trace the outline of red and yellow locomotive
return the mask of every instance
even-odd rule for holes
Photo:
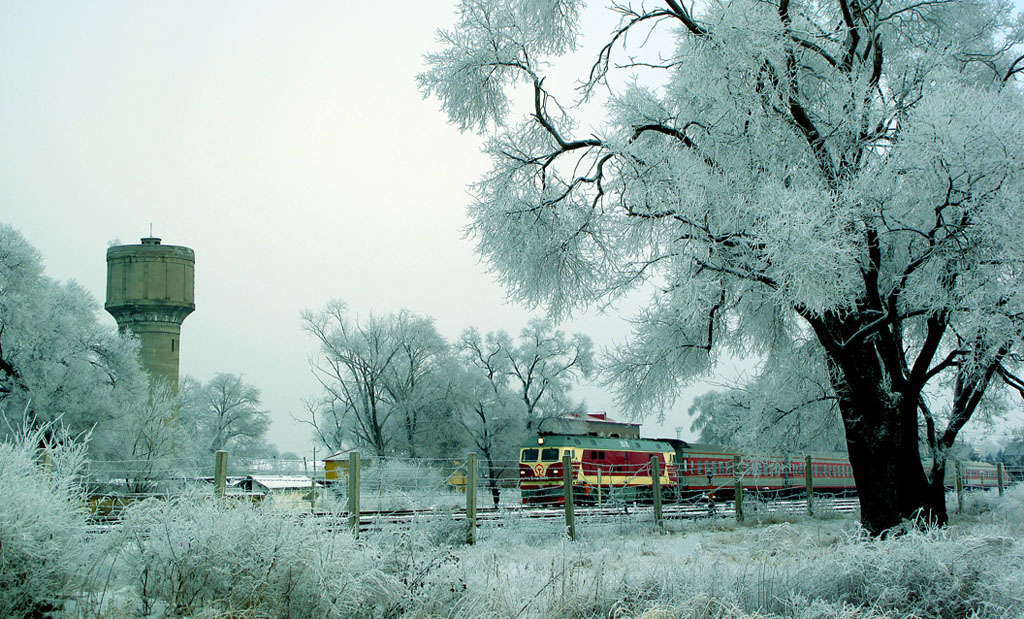
[[[538,437],[535,442],[523,446],[520,451],[519,478],[524,503],[556,503],[564,501],[563,486],[564,474],[563,457],[570,456],[571,477],[576,497],[582,502],[596,502],[600,492],[615,491],[616,496],[636,500],[649,499],[654,481],[654,469],[651,458],[657,458],[657,478],[663,487],[675,488],[676,482],[676,451],[672,441],[662,440],[611,438],[583,435],[544,434]]]
[[[585,503],[598,502],[601,497],[623,501],[642,501],[651,499],[655,468],[665,498],[716,494],[722,498],[731,498],[737,476],[745,491],[781,494],[804,492],[808,461],[805,457],[764,455],[712,445],[692,444],[672,439],[610,438],[590,435],[543,434],[520,448],[519,482],[524,504],[550,504],[564,502],[564,457],[568,455],[576,500]],[[852,468],[845,453],[811,454],[810,471],[815,491],[827,494],[853,494],[856,490]],[[979,462],[964,462],[962,466],[964,488],[984,488],[997,486],[996,466]],[[946,486],[953,486],[953,464],[947,466]],[[741,469],[734,471],[737,455]]]

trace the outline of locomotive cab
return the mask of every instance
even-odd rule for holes
[[[581,503],[601,503],[602,499],[651,500],[655,469],[661,486],[670,491],[677,481],[675,448],[669,442],[660,440],[601,437],[590,435],[571,435],[543,434],[521,447],[519,462],[520,485],[523,503],[559,503],[564,501],[564,457],[568,456],[571,463],[571,477],[575,494]],[[657,459],[657,466],[652,466],[652,458]]]

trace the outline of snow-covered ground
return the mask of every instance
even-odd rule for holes
[[[796,617],[821,619],[899,617],[1024,617],[1024,487],[1011,488],[1003,499],[990,494],[970,496],[966,512],[945,529],[903,532],[884,541],[861,536],[854,517],[750,521],[741,525],[724,518],[669,522],[665,533],[656,531],[648,515],[638,512],[609,521],[584,518],[577,522],[577,541],[568,541],[558,521],[537,521],[515,511],[480,526],[477,545],[465,545],[465,526],[450,513],[438,513],[407,527],[386,528],[355,539],[343,524],[331,527],[329,519],[300,516],[194,493],[168,500],[149,500],[131,507],[120,524],[102,532],[87,532],[84,510],[76,508],[74,488],[58,457],[49,473],[34,464],[32,447],[2,444],[0,451],[0,616],[44,615],[122,617],[183,615],[265,617]]]
[[[579,523],[577,541],[568,541],[557,522],[539,522],[511,512],[503,521],[481,528],[477,545],[464,545],[464,526],[441,514],[409,528],[386,530],[354,540],[347,531],[327,531],[320,521],[240,506],[228,510],[196,497],[141,506],[128,516],[122,530],[101,536],[97,543],[106,544],[101,572],[114,575],[101,587],[94,579],[91,596],[76,608],[110,616],[189,614],[310,617],[335,616],[382,617],[805,617],[809,618],[896,617],[1016,617],[1024,615],[1024,545],[1021,541],[1024,487],[997,501],[991,496],[968,502],[972,513],[956,518],[948,529],[906,533],[884,541],[863,538],[853,517],[736,523],[728,520],[670,522],[666,533],[657,532],[648,520],[633,516],[611,521]]]
[[[494,535],[459,554],[467,591],[459,615],[485,616],[810,617],[940,617],[963,616],[1024,617],[1024,546],[1021,541],[1024,489],[1017,489],[1013,496],[1004,498],[995,511],[961,517],[948,529],[909,533],[886,541],[862,538],[854,518],[819,520],[800,518],[788,522],[736,524],[728,521],[691,521],[678,524],[674,530],[662,536],[634,528],[581,530],[578,542],[544,540],[518,531]],[[989,507],[987,502],[977,502],[975,508]]]

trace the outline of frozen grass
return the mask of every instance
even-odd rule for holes
[[[721,520],[672,522],[668,534],[655,534],[652,524],[637,513],[604,523],[578,523],[579,541],[565,540],[558,519],[538,523],[510,510],[499,523],[482,528],[477,546],[463,546],[464,527],[445,515],[428,519],[409,529],[372,534],[357,542],[344,532],[328,533],[316,522],[242,505],[232,507],[196,497],[139,506],[124,527],[125,535],[135,536],[122,560],[122,576],[136,579],[127,601],[133,613],[261,616],[458,617],[803,617],[820,619],[902,617],[1019,617],[1024,610],[1019,583],[1024,575],[1024,548],[1019,541],[1024,492],[1017,490],[983,513],[967,515],[946,530],[910,531],[883,541],[862,537],[854,520],[795,517],[777,524],[742,524]]]
[[[85,525],[84,496],[77,481],[85,450],[73,444],[59,428],[48,426],[33,432],[23,432],[7,442],[0,443],[0,578],[0,617],[42,616],[60,607],[64,597],[80,586],[80,575],[88,565],[87,548],[80,547]]]
[[[497,535],[462,554],[463,563],[479,565],[465,571],[476,576],[467,583],[470,591],[487,591],[478,604],[494,616],[525,616],[842,617],[1020,617],[1024,612],[1020,582],[1024,582],[1024,547],[1020,544],[1022,491],[1007,497],[989,523],[958,524],[942,530],[911,531],[883,542],[862,537],[853,521],[836,519],[824,521],[797,518],[791,523],[763,526],[689,522],[678,532],[662,536],[608,535],[608,530],[582,531],[580,542],[560,541],[535,546],[519,545],[516,556],[500,552],[513,541]]]
[[[360,500],[362,511],[382,512],[408,510],[434,510],[441,513],[465,507],[466,495],[448,480],[462,471],[461,464],[449,459],[433,460],[390,458],[374,458],[371,464],[364,464],[361,470]],[[346,478],[322,492],[323,500],[319,501],[318,508],[330,511],[343,511],[347,509],[348,486]],[[518,488],[502,487],[500,493],[501,502],[504,506],[521,504],[521,498]],[[485,480],[480,480],[476,504],[481,508],[493,507],[493,502]]]
[[[991,494],[972,496],[950,527],[940,530],[908,531],[883,541],[865,538],[851,518],[773,517],[740,525],[727,520],[669,521],[666,533],[656,532],[647,513],[635,512],[610,521],[582,518],[577,524],[578,542],[566,540],[560,518],[539,522],[507,509],[499,521],[481,525],[477,546],[464,545],[465,525],[444,511],[401,530],[396,527],[355,540],[343,525],[333,530],[321,519],[285,514],[239,502],[214,500],[207,494],[191,493],[169,501],[151,500],[132,507],[119,527],[103,533],[84,535],[85,522],[74,483],[76,454],[72,447],[48,472],[38,464],[37,436],[19,445],[3,445],[0,451],[0,535],[2,557],[0,614],[7,616],[57,614],[93,617],[183,616],[288,617],[644,617],[872,619],[906,617],[1024,617],[1024,544],[1024,488],[1013,488],[1001,499]]]

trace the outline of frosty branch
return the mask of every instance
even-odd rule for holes
[[[489,15],[486,29],[468,17],[440,39],[458,44],[427,58],[429,68],[419,79],[425,93],[437,95],[453,123],[489,134],[493,171],[478,183],[471,227],[480,251],[516,297],[560,313],[595,303],[607,303],[636,288],[650,289],[651,303],[636,319],[633,342],[610,355],[606,374],[628,409],[643,415],[669,403],[680,386],[710,370],[720,349],[753,351],[780,364],[763,366],[767,385],[791,353],[813,343],[842,419],[862,501],[865,526],[877,533],[918,512],[943,522],[944,506],[916,460],[922,422],[927,445],[938,453],[972,416],[1003,366],[1015,367],[1024,313],[1019,262],[1024,256],[1018,208],[1024,192],[1024,174],[1016,153],[1024,152],[1024,132],[1014,121],[1024,108],[1015,76],[1021,74],[1023,32],[1004,4],[982,0],[920,2],[841,0],[731,0],[694,12],[671,0],[659,8],[613,6],[620,19],[585,74],[580,105],[552,108],[553,90],[537,69],[577,44],[575,24],[551,21],[540,5],[528,2],[467,2],[463,16]],[[570,136],[601,84],[609,88],[604,127],[588,138]],[[526,75],[530,112],[517,127],[504,129],[516,81],[495,69]],[[937,436],[926,386],[948,383],[948,426]],[[623,67],[652,73],[621,87],[612,75]],[[668,49],[654,33],[666,24],[681,25]],[[554,0],[555,15],[572,15],[580,7],[573,0]],[[628,35],[636,29],[650,27],[637,45]],[[486,57],[469,49],[469,41],[488,51]]]

